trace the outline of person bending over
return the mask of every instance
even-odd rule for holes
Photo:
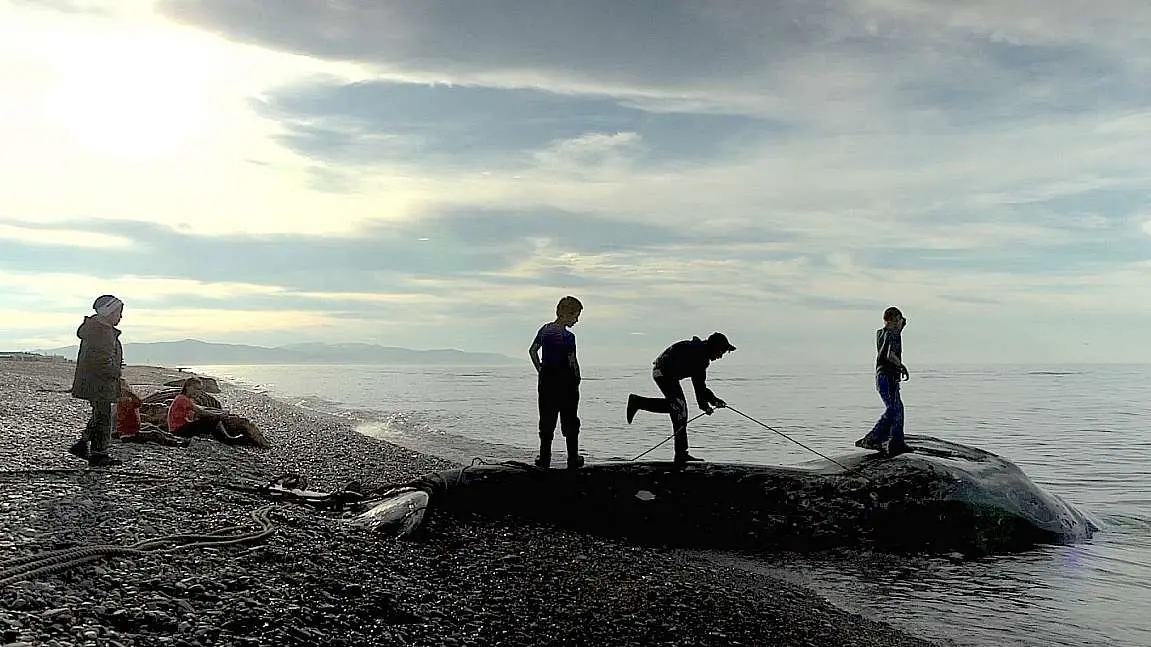
[[[736,350],[723,333],[715,332],[704,341],[695,336],[690,340],[679,341],[665,349],[653,363],[652,379],[663,394],[664,398],[651,398],[629,393],[626,416],[630,425],[637,411],[642,410],[650,412],[670,414],[674,437],[674,462],[681,464],[691,461],[702,461],[688,453],[687,422],[688,414],[685,394],[680,384],[681,379],[691,378],[699,407],[704,412],[710,415],[713,411],[712,406],[725,407],[725,402],[717,397],[706,385],[706,372],[710,362],[722,358],[725,353]]]
[[[568,469],[577,469],[585,463],[579,452],[580,419],[578,415],[580,372],[576,354],[576,338],[569,328],[578,322],[583,307],[581,302],[573,296],[565,296],[556,305],[556,320],[545,324],[539,329],[528,351],[538,374],[537,381],[540,449],[535,464],[544,469],[550,467],[551,449],[558,416],[562,433],[566,440]]]

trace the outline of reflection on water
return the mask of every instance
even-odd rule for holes
[[[1151,595],[1137,572],[1146,577],[1146,555],[1151,546],[1145,540],[1126,547],[1134,538],[1112,536],[1112,540],[1077,546],[1045,547],[1022,555],[994,557],[970,562],[954,562],[946,558],[912,558],[878,554],[851,554],[800,556],[707,554],[711,558],[744,569],[780,575],[793,582],[813,588],[838,605],[871,618],[884,620],[946,643],[963,646],[1011,644],[1034,646],[1108,645],[1142,647],[1151,644]]]
[[[1013,461],[1039,485],[1099,520],[1104,529],[1090,544],[1044,548],[1027,553],[956,564],[945,558],[912,558],[852,553],[811,557],[769,555],[733,557],[742,568],[771,570],[815,589],[842,606],[942,642],[965,646],[1016,645],[1109,645],[1129,647],[1151,646],[1151,432],[1146,427],[1151,368],[1140,366],[957,368],[920,371],[904,387],[908,433],[930,435],[988,450]],[[344,409],[371,410],[389,439],[466,463],[472,454],[526,458],[534,452],[536,440],[535,374],[529,367],[261,367],[206,367],[209,373],[242,377],[280,394],[343,403]],[[743,411],[825,454],[847,453],[882,411],[869,368],[821,371],[742,366],[729,359],[712,371],[709,383],[718,395]],[[631,426],[623,420],[627,392],[656,395],[646,366],[625,370],[584,368],[587,375],[581,388],[581,444],[593,459],[635,456],[671,434],[667,417],[641,413]],[[803,449],[729,412],[719,412],[691,426],[692,453],[713,461],[796,464],[813,458]],[[670,443],[649,455],[657,460],[670,457]]]

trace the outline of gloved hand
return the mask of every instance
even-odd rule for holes
[[[907,369],[905,365],[901,367],[901,375],[903,378],[905,380],[909,379],[909,374]]]
[[[713,399],[713,403],[715,407],[720,408],[725,408],[727,403],[718,397]]]
[[[700,408],[702,412],[708,415],[713,415],[714,409],[709,405],[704,403],[700,403]]]

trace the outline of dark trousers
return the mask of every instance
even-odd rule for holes
[[[91,401],[92,412],[85,429],[85,438],[88,442],[89,455],[100,454],[107,454],[111,436],[112,424],[112,416],[114,403]]]
[[[210,435],[221,442],[227,444],[242,444],[248,441],[244,436],[237,436],[233,437],[228,435],[222,421],[218,418],[208,417],[200,417],[179,428],[173,435],[185,438],[196,436]]]
[[[688,409],[684,392],[678,380],[655,376],[654,381],[663,394],[664,398],[653,398],[637,396],[636,403],[638,409],[654,413],[666,413],[670,415],[673,427],[675,454],[682,455],[688,452],[687,426],[688,416]]]
[[[901,399],[899,377],[880,373],[876,378],[876,388],[885,406],[885,411],[877,421],[869,434],[876,442],[881,443],[890,439],[893,445],[898,445],[904,443],[904,407]]]
[[[538,379],[539,435],[541,442],[541,453],[545,451],[550,456],[550,449],[558,419],[562,435],[566,438],[569,455],[578,454],[578,439],[580,428],[580,420],[578,416],[579,392],[578,383],[569,377],[562,375],[552,375],[542,371]]]

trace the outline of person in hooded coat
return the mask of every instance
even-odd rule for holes
[[[102,295],[93,302],[94,315],[85,316],[76,333],[80,342],[71,394],[76,398],[86,400],[90,403],[92,411],[83,436],[68,450],[72,454],[87,461],[91,467],[120,464],[119,460],[108,455],[108,447],[111,437],[113,406],[120,396],[123,356],[122,346],[119,339],[121,332],[116,326],[121,322],[124,303],[114,295]]]

